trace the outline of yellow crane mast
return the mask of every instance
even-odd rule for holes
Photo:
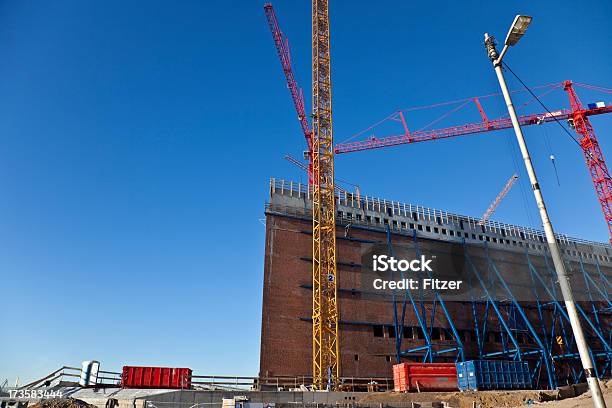
[[[340,373],[339,354],[337,288],[334,179],[334,161],[332,117],[331,71],[328,0],[312,0],[312,68],[313,144],[312,153],[313,173],[312,177],[313,197],[312,205],[313,217],[313,383],[318,389],[337,388]]]

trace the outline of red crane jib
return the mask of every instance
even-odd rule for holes
[[[290,51],[287,40],[280,29],[272,4],[268,3],[263,6],[276,47],[277,51],[286,79],[287,83],[298,118],[310,152],[312,147],[311,132],[310,127],[305,112],[303,95],[295,79],[291,64]]]
[[[459,136],[481,133],[485,132],[512,128],[512,124],[510,118],[500,118],[486,121],[438,129],[422,131],[378,138],[374,138],[353,142],[337,144],[335,147],[335,153],[340,154],[406,144],[442,139]],[[585,109],[575,112],[568,110],[553,111],[552,114],[546,113],[519,116],[519,122],[521,126],[525,126],[561,120],[573,119],[578,114],[584,117],[608,113],[612,112],[612,106],[600,107],[602,108]]]

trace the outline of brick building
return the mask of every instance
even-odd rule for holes
[[[411,245],[418,239],[421,249],[450,253],[458,252],[466,243],[473,245],[472,253],[477,269],[486,270],[484,246],[504,276],[513,276],[519,268],[529,271],[525,255],[536,269],[546,268],[546,245],[542,231],[490,222],[483,226],[476,219],[417,206],[365,197],[343,196],[337,201],[337,265],[339,289],[341,376],[346,377],[389,377],[396,358],[397,336],[401,339],[401,350],[415,349],[426,344],[432,344],[432,351],[452,350],[437,354],[433,360],[438,362],[472,358],[501,352],[503,358],[512,358],[515,341],[528,358],[536,358],[538,349],[550,348],[546,354],[563,355],[572,345],[571,338],[554,340],[554,333],[567,329],[549,306],[538,308],[534,299],[518,299],[528,323],[518,314],[518,309],[504,296],[505,306],[500,306],[502,318],[498,318],[481,293],[471,301],[449,301],[445,304],[449,317],[440,305],[426,304],[423,316],[426,321],[423,326],[411,304],[407,304],[403,325],[394,325],[393,303],[390,298],[372,295],[363,287],[364,255],[374,245],[386,245],[391,239],[394,246]],[[312,369],[312,328],[311,324],[312,294],[312,227],[309,198],[306,186],[290,182],[271,180],[270,199],[266,206],[266,239],[263,296],[260,377],[291,376],[310,376]],[[574,270],[583,270],[595,283],[597,272],[610,276],[612,254],[608,245],[558,236],[565,257]],[[597,336],[601,333],[586,327],[595,354],[605,347]],[[609,333],[610,313],[602,313],[597,316],[600,331]],[[422,361],[426,351],[405,354],[401,361]],[[512,292],[526,292],[528,288],[521,288],[516,282]],[[560,372],[555,375],[559,381],[569,374]],[[454,350],[460,342],[462,354]],[[475,317],[479,327],[484,330],[475,330]],[[397,310],[401,310],[401,303],[396,303]],[[537,334],[531,335],[530,326]]]

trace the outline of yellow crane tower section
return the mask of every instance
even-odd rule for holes
[[[332,120],[332,107],[329,18],[328,0],[312,0],[312,103],[313,109],[312,124],[313,146],[312,150],[313,176],[312,184],[313,192],[312,208],[313,234],[313,363],[313,384],[317,389],[336,388],[340,374],[339,355],[338,320],[336,252],[334,178],[334,158]]]

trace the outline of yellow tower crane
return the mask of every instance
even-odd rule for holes
[[[312,0],[312,128],[313,146],[311,151],[313,167],[312,174],[313,268],[313,385],[319,389],[335,389],[338,385],[340,373],[337,290],[335,214],[334,175],[334,158],[332,120],[331,69],[330,58],[330,40],[328,0]]]

